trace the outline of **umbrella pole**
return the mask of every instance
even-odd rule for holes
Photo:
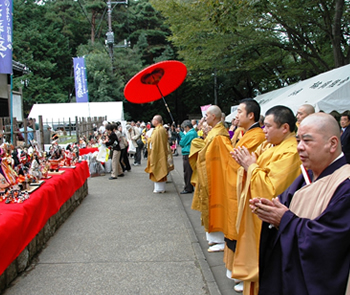
[[[163,101],[170,116],[172,121],[172,124],[175,124],[175,122],[172,115],[170,110],[161,91],[157,83],[156,85],[162,97]]]

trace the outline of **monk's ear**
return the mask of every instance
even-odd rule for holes
[[[339,145],[339,140],[336,136],[332,136],[329,140],[330,146],[330,152],[335,152],[337,149]]]
[[[290,127],[288,123],[284,123],[284,125],[283,123],[281,127],[283,132],[283,133],[287,133],[290,132]]]
[[[251,111],[248,115],[249,120],[254,120],[254,113],[252,112]]]

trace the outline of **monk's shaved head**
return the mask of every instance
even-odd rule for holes
[[[305,104],[301,106],[308,115],[310,115],[316,112],[315,111],[315,110],[313,106],[309,104]]]
[[[328,114],[324,113],[316,113],[306,117],[301,123],[300,126],[311,126],[315,128],[319,134],[321,134],[327,139],[331,137],[332,136],[336,136],[339,140],[340,138],[340,129],[338,124],[334,117]]]
[[[207,109],[207,113],[209,113],[215,116],[216,119],[220,119],[221,121],[222,112],[220,108],[218,106],[214,105],[212,106],[211,106]]]
[[[328,166],[341,155],[340,129],[338,124],[334,117],[328,114],[322,113],[316,113],[308,116],[302,121],[299,127],[297,137],[298,143],[298,147],[297,147],[300,158],[305,168],[313,170],[314,179],[317,179]]]
[[[163,121],[161,116],[159,115],[155,115],[152,120],[152,123],[155,127],[159,125],[159,124],[163,124]]]
[[[159,115],[155,115],[153,119],[160,123],[162,123],[162,117]]]
[[[218,106],[214,105],[212,105],[207,109],[206,116],[206,120],[209,126],[214,127],[217,123],[221,122],[221,118],[222,114],[221,110]]]
[[[313,106],[309,104],[302,104],[304,105],[300,106],[297,112],[297,115],[296,115],[298,123],[300,124],[305,118],[311,114],[315,113],[315,110]]]

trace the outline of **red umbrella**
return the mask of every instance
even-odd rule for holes
[[[165,96],[171,93],[179,87],[185,79],[187,72],[186,66],[182,63],[178,61],[162,61],[146,68],[139,72],[125,85],[124,94],[127,100],[133,103],[138,103],[140,104],[154,101],[162,98],[173,122],[174,122],[172,115],[164,97]]]

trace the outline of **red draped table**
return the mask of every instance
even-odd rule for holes
[[[45,225],[49,218],[58,212],[61,207],[85,182],[89,175],[89,169],[86,161],[77,164],[75,169],[70,168],[64,169],[65,173],[58,175],[54,175],[43,183],[37,190],[30,194],[29,199],[20,204],[6,204],[0,201],[0,276],[5,270],[11,264]]]
[[[83,148],[79,149],[79,155],[81,156],[86,154],[93,153],[96,151],[100,151],[99,150],[98,148]]]

